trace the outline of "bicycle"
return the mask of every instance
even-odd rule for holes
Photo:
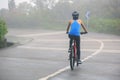
[[[70,62],[70,66],[71,70],[74,70],[75,62],[78,68],[78,66],[79,66],[77,54],[76,42],[77,41],[73,40],[72,45],[70,52],[69,58]],[[88,32],[82,32],[79,34],[83,35],[81,34],[86,34]]]

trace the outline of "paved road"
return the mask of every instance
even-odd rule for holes
[[[7,37],[10,38],[7,40],[12,40],[12,42],[14,38],[16,43],[17,41],[17,44],[11,47],[5,49],[1,49],[0,52],[0,80],[120,80],[120,37],[118,36],[102,34],[94,33],[90,33],[81,37],[82,58],[83,64],[82,64],[78,67],[76,67],[74,71],[71,71],[69,67],[68,55],[67,51],[68,47],[68,40],[67,35],[64,34],[64,31],[58,31],[32,30],[15,30],[11,29]]]

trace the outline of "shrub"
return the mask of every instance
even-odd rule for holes
[[[0,19],[0,48],[6,46],[6,41],[5,36],[7,33],[7,29],[6,24],[4,20]]]

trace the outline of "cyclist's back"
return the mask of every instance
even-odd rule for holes
[[[69,34],[71,35],[80,36],[80,29],[81,27],[80,20],[71,20],[71,28]]]

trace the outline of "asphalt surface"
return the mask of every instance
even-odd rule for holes
[[[11,41],[16,43],[15,45],[8,48],[2,49],[0,49],[0,80],[120,80],[120,36],[111,35],[95,33],[90,33],[86,35],[82,35],[81,38],[81,58],[83,62],[79,67],[75,67],[75,70],[71,71],[70,66],[69,68],[68,52],[67,54],[68,46],[68,42],[69,40],[67,36],[64,31],[34,30],[24,30],[10,29],[8,35],[7,34],[8,41]]]

